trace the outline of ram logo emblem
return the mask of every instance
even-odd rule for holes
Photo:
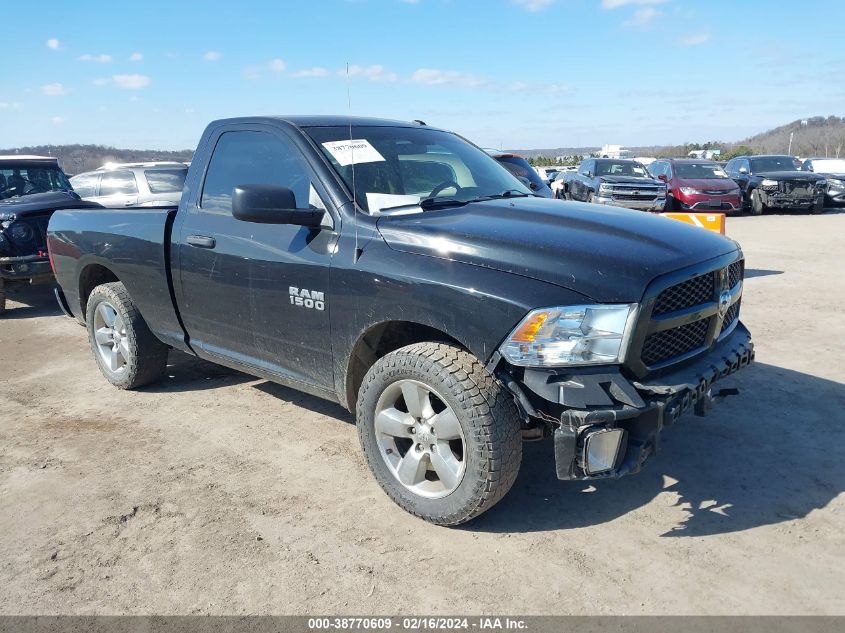
[[[295,306],[322,311],[325,309],[325,299],[324,292],[320,292],[291,286],[289,289],[290,303]]]

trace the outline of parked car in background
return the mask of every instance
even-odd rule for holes
[[[667,189],[666,211],[720,211],[728,213],[740,212],[742,208],[741,192],[736,182],[727,176],[726,172],[713,161],[693,159],[658,159],[648,166],[651,175],[666,183]]]
[[[188,168],[186,164],[177,162],[148,162],[144,163],[110,164],[97,170],[76,175],[70,181],[75,191],[84,199],[97,202],[105,206],[146,207],[165,206],[179,203]]]
[[[739,186],[743,193],[743,203],[757,216],[771,208],[786,209],[804,209],[814,213],[823,212],[827,182],[823,176],[799,170],[800,163],[791,156],[785,155],[738,156],[728,161],[725,171]]]
[[[549,185],[554,179],[564,168],[563,166],[546,166],[544,167],[535,167],[535,169],[538,173],[541,178]]]
[[[817,158],[809,158],[804,160],[801,170],[815,173],[823,176],[827,181],[827,190],[825,196],[825,202],[826,206],[841,206],[845,205],[845,159]]]
[[[549,186],[540,176],[533,166],[523,157],[516,154],[487,149],[486,152],[494,158],[501,164],[512,174],[519,179],[537,195],[548,198],[553,197],[552,192]]]
[[[601,159],[592,158],[583,160],[577,171],[566,172],[561,184],[558,188],[564,198],[600,204],[605,204],[646,211],[664,211],[666,203],[666,184],[656,178],[652,178],[645,166],[633,160],[627,159]]]
[[[93,203],[83,201],[73,191],[56,158],[37,156],[11,155],[0,157],[0,315],[5,311],[7,288],[19,284],[50,282],[53,278],[49,263],[46,242],[46,232],[49,219],[55,210],[61,208],[83,208],[100,206]]]

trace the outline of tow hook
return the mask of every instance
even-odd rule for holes
[[[696,401],[694,408],[694,415],[701,417],[706,416],[715,404],[727,397],[739,394],[739,390],[735,388],[723,388],[714,395],[712,389],[708,389],[706,393]]]

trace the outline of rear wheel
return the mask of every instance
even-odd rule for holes
[[[511,487],[519,471],[522,450],[519,418],[512,397],[473,355],[454,346],[441,343],[419,343],[404,347],[383,357],[368,371],[359,394],[357,409],[357,426],[364,455],[377,481],[391,499],[408,512],[438,525],[457,525],[480,515],[500,500]]]
[[[763,202],[760,193],[756,189],[751,192],[750,201],[751,211],[752,215],[762,215],[766,210],[766,206]]]
[[[97,286],[91,294],[87,303],[86,320],[90,344],[96,361],[105,378],[113,385],[121,389],[133,389],[155,381],[165,369],[169,349],[153,335],[122,283],[114,282]]]

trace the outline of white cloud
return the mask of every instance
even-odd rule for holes
[[[107,54],[92,55],[90,54],[83,54],[78,58],[80,61],[102,63],[108,63],[112,61],[112,56]]]
[[[47,96],[60,96],[66,93],[64,86],[60,83],[51,83],[49,84],[42,85],[40,89],[42,93]]]
[[[207,51],[203,56],[203,60],[210,62],[215,62],[219,60],[222,56],[220,52],[216,51]]]
[[[635,5],[637,6],[663,4],[670,0],[602,0],[601,5],[603,9],[611,10],[626,6]]]
[[[681,38],[680,43],[684,46],[688,46],[688,47],[701,45],[704,44],[710,40],[710,34],[705,32],[695,34]]]
[[[530,87],[528,84],[522,81],[517,81],[512,83],[508,86],[508,90],[516,92],[521,92],[526,90]]]
[[[625,22],[625,26],[644,28],[650,27],[651,23],[662,13],[653,7],[643,7],[635,11],[630,19]]]
[[[545,91],[548,93],[561,95],[565,94],[569,94],[573,92],[573,89],[570,85],[557,83],[553,83],[545,85]]]
[[[284,72],[286,69],[286,63],[280,58],[275,58],[268,63],[268,69],[273,72],[278,73]]]
[[[58,125],[63,123],[64,122],[64,118],[60,116],[52,116],[51,121],[54,125]]]
[[[344,69],[337,71],[337,75],[344,76],[348,73],[350,78],[361,78],[373,81],[379,81],[394,82],[399,79],[396,73],[386,70],[382,65],[378,64],[363,66],[354,64],[348,66],[348,70]]]
[[[19,102],[0,102],[0,110],[5,109],[20,109],[23,105]]]
[[[98,86],[109,85],[113,85],[118,88],[123,89],[141,89],[147,87],[152,82],[149,76],[138,74],[119,74],[106,78],[99,78],[94,80],[93,83]]]
[[[414,72],[411,78],[412,82],[430,85],[457,85],[467,87],[477,87],[487,84],[486,80],[477,76],[456,71],[446,71],[437,69],[421,68]]]
[[[130,61],[136,62],[144,60],[143,59],[143,54],[139,52],[135,52],[130,55],[129,60]]]
[[[555,2],[557,0],[512,0],[513,4],[514,4],[532,12],[539,12]]]
[[[54,38],[51,38],[46,41],[46,45],[49,49],[54,50],[58,50],[60,47],[60,43],[58,39]]]
[[[326,76],[330,73],[327,69],[320,67],[314,67],[309,69],[305,69],[295,72],[292,76],[297,78],[316,77],[322,77]]]

